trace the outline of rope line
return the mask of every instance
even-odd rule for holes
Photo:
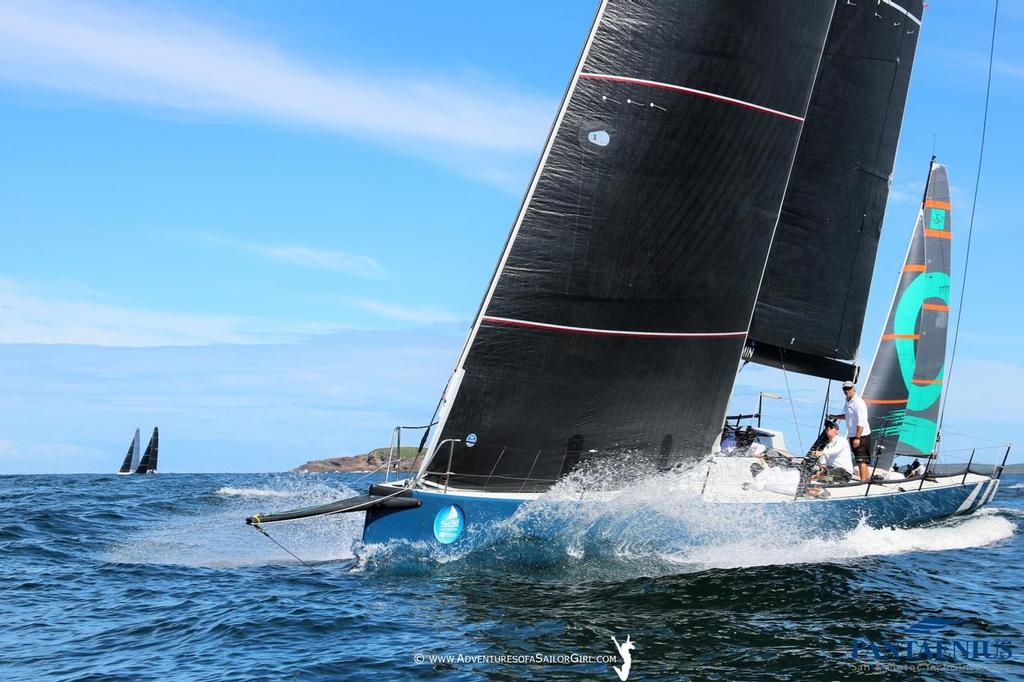
[[[304,566],[314,573],[319,572],[315,568],[308,564],[271,536],[267,531],[257,524],[251,524],[253,528],[254,528],[295,559]]]
[[[995,0],[990,43],[990,51],[983,118],[975,187],[966,246],[965,259],[953,343],[948,370],[945,376],[945,384],[947,397],[955,360],[967,281],[973,231],[982,170],[987,128],[994,57],[994,51],[998,14],[999,0]],[[941,433],[945,410],[948,401],[944,400],[941,408],[938,428]]]

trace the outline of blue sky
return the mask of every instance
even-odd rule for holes
[[[328,3],[8,2],[0,6],[0,401],[0,473],[111,471],[137,427],[161,426],[163,471],[286,470],[310,458],[357,453],[387,443],[392,425],[424,422],[430,415],[493,269],[594,12],[593,0],[511,3]],[[1011,287],[1017,272],[1012,255],[1024,247],[1015,203],[1020,187],[1018,113],[1024,104],[1024,9],[1004,2],[997,41],[989,133],[963,328],[947,411],[947,429],[997,440],[1012,439],[1024,426],[1014,388],[1024,383],[1022,303]],[[962,259],[977,159],[991,12],[989,3],[931,2],[925,17],[865,330],[863,363],[869,363],[913,221],[933,144],[953,179],[957,258]],[[748,410],[760,389],[785,391],[782,375],[752,366],[741,374],[733,407]],[[813,430],[823,385],[789,376],[803,431]],[[765,409],[770,423],[793,431],[790,405],[777,402]]]

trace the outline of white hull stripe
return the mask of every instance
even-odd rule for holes
[[[913,21],[920,27],[922,20],[916,17],[907,10],[901,6],[891,0],[882,0],[883,3],[892,7],[909,18]]]
[[[483,316],[482,321],[490,323],[572,333],[595,335],[627,337],[657,338],[700,339],[727,338],[738,338],[746,336],[747,331],[729,332],[700,332],[696,333],[682,332],[652,332],[587,328],[545,323],[491,316]]]
[[[972,505],[982,488],[985,487],[985,483],[982,482],[975,485],[973,490],[965,500],[954,513],[955,516],[966,512]]]
[[[802,123],[805,118],[788,113],[741,100],[709,92],[683,86],[630,77],[595,73],[580,73],[580,79],[600,80],[641,85],[689,94],[731,104],[775,116]]]

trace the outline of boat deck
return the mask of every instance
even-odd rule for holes
[[[989,476],[972,473],[926,478],[917,477],[908,479],[904,478],[867,483],[856,480],[846,484],[816,486],[828,491],[828,497],[797,496],[794,492],[780,492],[756,488],[750,465],[761,461],[751,457],[715,457],[706,467],[706,484],[702,486],[701,495],[706,501],[747,503],[752,502],[811,502],[862,497],[880,497],[967,485],[991,480]]]

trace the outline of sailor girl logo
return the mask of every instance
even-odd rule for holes
[[[446,505],[440,509],[435,517],[433,528],[435,537],[441,544],[449,544],[456,541],[462,534],[464,527],[464,515],[460,507],[456,505]]]

